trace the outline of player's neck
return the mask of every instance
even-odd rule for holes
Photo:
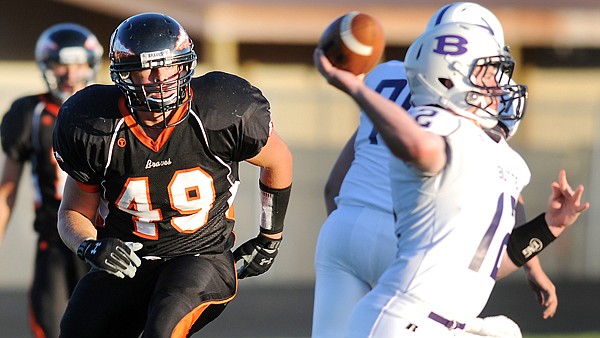
[[[138,122],[143,129],[146,135],[155,141],[158,138],[164,129],[165,123],[165,117],[162,112],[138,112],[137,116],[139,120]],[[166,121],[168,122],[170,117],[172,116],[171,112],[166,112]]]
[[[152,128],[143,128],[145,134],[150,138],[155,141],[156,141],[164,129]]]

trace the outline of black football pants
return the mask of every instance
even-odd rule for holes
[[[142,333],[144,338],[187,337],[200,329],[219,315],[230,300],[236,295],[236,273],[231,251],[218,255],[182,256],[166,260],[142,260],[142,264],[138,269],[134,278],[119,278],[102,271],[92,271],[85,276],[77,286],[61,322],[61,338],[128,337],[137,338]]]

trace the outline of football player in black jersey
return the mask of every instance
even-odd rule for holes
[[[22,97],[14,101],[2,120],[0,135],[5,156],[0,185],[0,241],[3,236],[13,208],[20,180],[25,163],[30,160],[35,192],[35,212],[34,227],[38,237],[33,280],[29,294],[30,298],[29,318],[33,334],[37,337],[57,337],[60,320],[66,306],[68,298],[80,277],[90,268],[78,259],[62,242],[57,231],[57,214],[67,174],[60,170],[52,154],[52,133],[60,105],[70,96],[96,79],[96,72],[101,60],[103,49],[95,36],[87,28],[71,23],[62,23],[50,27],[43,32],[38,39],[35,51],[35,57],[49,90],[41,94]]]
[[[61,323],[61,337],[138,337],[143,331],[143,337],[188,337],[219,315],[236,294],[238,278],[260,275],[269,269],[278,253],[292,181],[292,157],[286,145],[273,128],[269,103],[259,90],[241,77],[221,72],[211,72],[192,79],[197,58],[192,41],[182,26],[171,17],[158,13],[143,13],[128,18],[115,29],[110,42],[110,73],[115,86],[91,85],[71,98],[61,107],[54,135],[55,158],[69,175],[59,213],[58,229],[63,241],[94,268],[77,285]],[[261,214],[258,235],[242,244],[233,252],[233,203],[239,184],[238,163],[246,161],[260,168]]]

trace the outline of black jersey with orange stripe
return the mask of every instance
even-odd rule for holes
[[[191,81],[192,95],[188,116],[184,118],[187,107],[180,107],[174,117],[185,119],[173,127],[164,128],[156,140],[148,138],[124,103],[124,97],[116,86],[94,85],[82,90],[66,102],[61,109],[54,135],[55,154],[61,167],[78,182],[99,187],[102,196],[97,226],[99,238],[116,237],[126,241],[136,241],[144,244],[141,254],[166,258],[184,254],[221,252],[233,246],[232,234],[233,220],[227,218],[239,184],[238,163],[257,155],[266,143],[271,129],[270,104],[258,89],[242,78],[222,72],[210,72]]]
[[[3,116],[0,131],[2,147],[7,157],[22,164],[30,162],[34,188],[35,212],[34,229],[46,239],[59,239],[56,229],[57,213],[61,198],[64,185],[65,173],[60,170],[52,154],[52,136],[57,114],[59,110],[59,105],[51,101],[49,93],[37,95],[25,96],[14,101],[9,109]]]

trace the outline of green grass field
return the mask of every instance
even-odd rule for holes
[[[600,338],[600,332],[590,332],[586,333],[582,333],[572,334],[567,333],[561,334],[527,334],[523,335],[523,338]]]

